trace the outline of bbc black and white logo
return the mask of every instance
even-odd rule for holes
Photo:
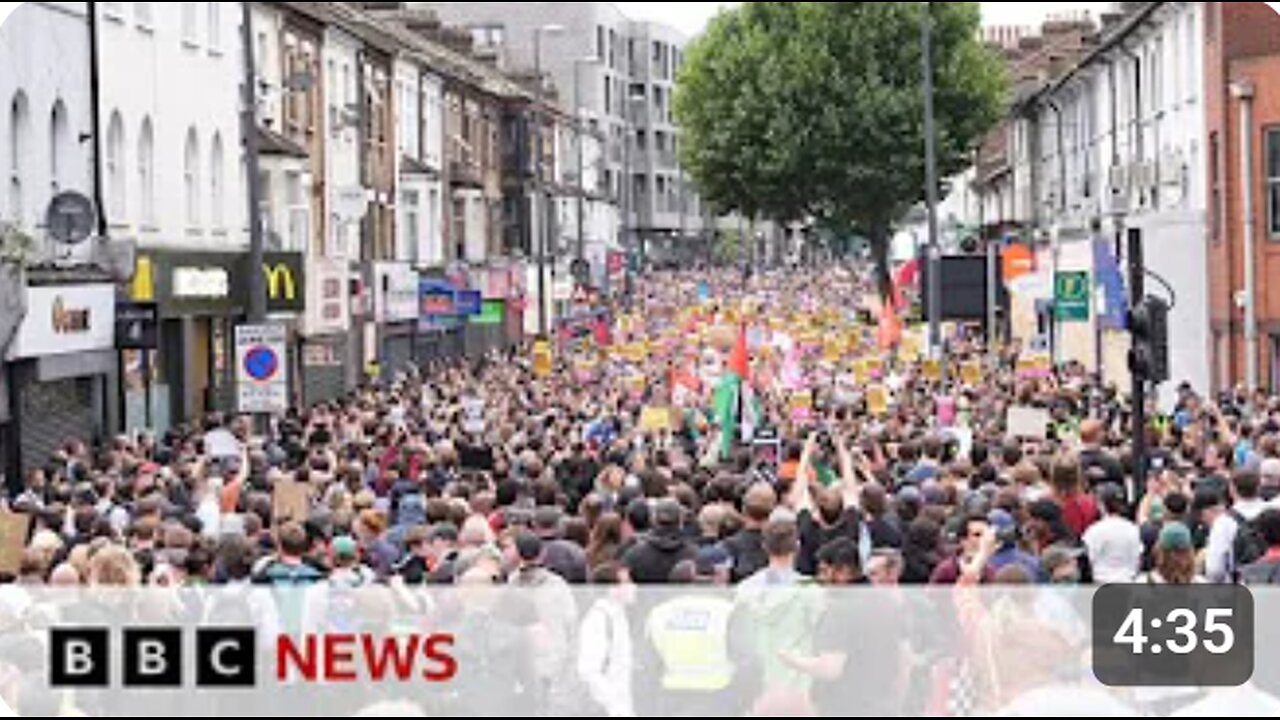
[[[50,687],[106,688],[112,686],[114,661],[120,661],[119,685],[124,687],[143,688],[182,688],[185,684],[186,653],[183,630],[167,628],[128,628],[116,633],[123,649],[116,655],[112,650],[113,632],[103,628],[50,629]],[[256,686],[256,632],[252,629],[230,628],[208,628],[194,630],[194,648],[195,686],[211,688],[247,688]]]

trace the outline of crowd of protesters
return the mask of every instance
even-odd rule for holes
[[[957,337],[949,347],[952,360],[982,362],[979,382],[932,378],[918,359],[901,359],[877,341],[875,324],[859,304],[869,285],[857,271],[841,269],[822,274],[670,273],[638,285],[630,308],[615,307],[610,325],[560,337],[550,373],[520,349],[425,367],[364,388],[346,400],[293,410],[257,434],[248,418],[214,415],[162,432],[118,437],[96,448],[73,439],[10,491],[6,510],[32,518],[14,585],[64,588],[112,586],[328,588],[461,586],[500,583],[538,588],[565,617],[566,643],[576,610],[585,611],[576,662],[588,695],[607,715],[634,715],[640,702],[664,702],[662,691],[645,695],[607,677],[631,672],[631,653],[617,638],[647,638],[651,653],[665,657],[662,608],[654,607],[642,629],[624,611],[632,584],[735,588],[764,615],[801,612],[772,606],[770,595],[792,587],[1149,583],[1280,583],[1280,399],[1234,391],[1211,399],[1183,385],[1174,407],[1152,409],[1146,487],[1135,487],[1127,398],[1073,364],[1033,378],[1018,374],[1015,355]],[[837,617],[813,648],[789,648],[758,669],[806,689],[819,709],[839,707],[846,658],[837,649],[856,621]],[[748,430],[744,400],[731,427],[713,411],[715,384],[749,329],[748,394],[757,407]],[[874,382],[890,394],[886,407],[874,408],[866,378],[851,378],[850,357],[825,351],[825,332],[855,337],[841,349],[884,358]],[[1052,420],[1042,438],[1014,438],[1005,423],[1014,406],[1043,409]],[[575,585],[607,590],[591,608],[573,608]],[[859,624],[861,642],[893,647],[894,622],[886,621],[881,639]],[[647,428],[643,417],[649,407],[667,408],[669,424]],[[675,706],[705,714],[713,709],[678,697]],[[805,391],[811,405],[798,413],[791,398]],[[555,676],[530,682],[551,689]]]

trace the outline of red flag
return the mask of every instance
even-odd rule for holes
[[[728,361],[727,369],[737,375],[745,383],[750,381],[750,363],[747,346],[747,341],[745,325],[739,325],[737,338]]]
[[[612,343],[612,337],[609,325],[603,315],[597,318],[594,329],[595,341],[599,347],[609,347]]]
[[[884,303],[882,307],[878,330],[878,341],[880,349],[886,351],[891,349],[900,343],[902,335],[902,325],[892,304]]]

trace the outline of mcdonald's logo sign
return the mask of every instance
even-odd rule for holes
[[[305,285],[303,257],[300,253],[266,253],[261,271],[263,274],[267,292],[267,308],[269,312],[301,312],[305,307]]]

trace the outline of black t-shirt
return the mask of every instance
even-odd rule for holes
[[[738,583],[754,574],[768,565],[768,557],[763,547],[763,540],[762,531],[758,529],[745,529],[724,541],[723,546],[733,560],[731,578],[734,583]]]
[[[836,524],[829,526],[821,525],[810,510],[802,510],[798,516],[798,529],[800,541],[800,548],[797,555],[796,566],[797,572],[805,575],[814,576],[817,571],[816,555],[819,549],[828,543],[842,537],[847,537],[855,542],[859,542],[861,516],[856,508],[846,508]]]
[[[1114,456],[1104,450],[1093,448],[1080,451],[1080,465],[1083,475],[1088,478],[1091,470],[1097,469],[1102,472],[1104,482],[1123,485],[1125,480],[1125,471],[1119,460]]]
[[[817,628],[814,649],[815,655],[840,654],[845,655],[845,665],[841,677],[832,681],[815,680],[811,696],[820,716],[871,717],[900,715],[900,702],[894,691],[901,669],[902,649],[907,630],[904,620],[909,615],[900,606],[902,598],[895,593],[850,588],[833,590],[828,597],[827,609]]]

